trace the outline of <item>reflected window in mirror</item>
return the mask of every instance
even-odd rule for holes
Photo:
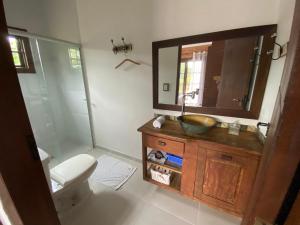
[[[188,106],[202,106],[204,88],[205,72],[207,60],[208,49],[212,42],[207,43],[202,43],[198,44],[186,45],[182,46],[180,62],[180,67],[179,82],[177,100],[177,104],[182,105],[183,94],[190,93],[194,91],[198,93],[194,99],[190,98],[185,98],[185,104]]]

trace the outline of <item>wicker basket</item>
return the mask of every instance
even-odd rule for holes
[[[158,182],[166,185],[170,185],[172,174],[172,172],[170,170],[163,168],[159,166],[153,165],[151,165],[150,170],[151,175],[151,179],[152,179]]]

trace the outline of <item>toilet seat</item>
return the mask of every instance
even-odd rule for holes
[[[93,157],[87,154],[80,154],[78,155],[73,157],[63,162],[50,170],[50,177],[62,186],[63,188],[64,189],[72,184],[78,183],[88,179],[88,178],[92,173],[97,165],[97,160]]]

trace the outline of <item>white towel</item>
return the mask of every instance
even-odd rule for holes
[[[164,124],[166,120],[165,116],[161,116],[157,118],[153,121],[153,127],[157,128],[161,128],[163,124]]]
[[[116,190],[117,190],[133,175],[137,168],[132,166],[131,165],[127,163],[107,155],[102,155],[97,159],[98,163],[96,168],[94,172],[91,177],[92,181],[101,183]]]

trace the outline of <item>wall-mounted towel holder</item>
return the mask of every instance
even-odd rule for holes
[[[125,40],[123,36],[122,39],[121,39],[123,43],[122,45],[115,45],[113,39],[111,39],[111,42],[113,46],[113,47],[112,51],[113,49],[114,54],[119,54],[117,53],[123,52],[125,54],[131,51],[132,51],[133,45],[130,43],[125,43]],[[140,63],[128,58],[125,59],[114,68],[117,69],[124,64],[124,63],[129,62],[136,65],[140,65]]]
[[[272,55],[272,60],[277,60],[287,55],[288,47],[289,42],[288,42],[283,45],[280,44],[275,41],[277,40],[275,40],[277,37],[277,33],[275,33],[271,35],[272,36],[270,37],[274,39],[274,46],[275,44],[274,48],[271,50],[267,51],[267,55]],[[273,55],[274,51],[275,52],[275,48],[277,53],[276,55],[278,56],[274,58]],[[275,47],[276,45],[278,47],[276,48]]]
[[[121,39],[123,43],[124,44],[119,45],[115,45],[114,42],[113,38],[112,40],[111,38],[111,42],[113,46],[112,51],[113,49],[114,54],[118,54],[118,53],[122,52],[126,54],[128,52],[132,51],[133,45],[130,43],[125,43],[125,40],[123,36],[122,39]]]
[[[140,63],[130,59],[127,58],[125,59],[114,68],[117,69],[124,64],[124,63],[129,62],[136,65],[140,65]]]

